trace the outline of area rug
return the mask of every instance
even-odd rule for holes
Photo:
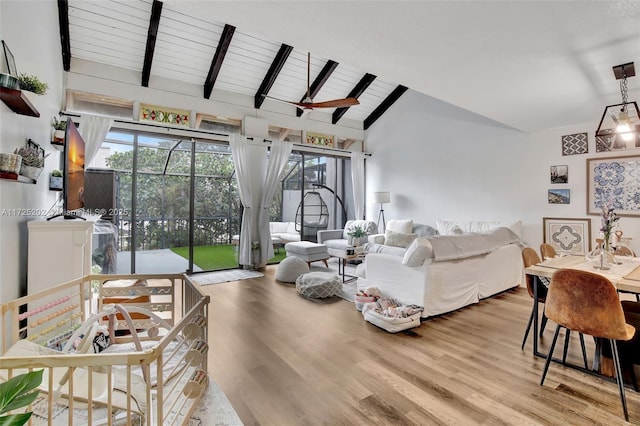
[[[191,275],[191,279],[199,285],[209,285],[254,278],[259,278],[264,276],[264,274],[257,271],[238,269],[231,270],[219,271]]]
[[[192,426],[206,425],[225,426],[243,426],[242,422],[230,403],[228,399],[217,383],[210,379],[208,386],[199,403],[188,421],[187,425]]]

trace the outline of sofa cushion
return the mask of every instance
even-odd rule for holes
[[[387,229],[385,233],[385,245],[406,248],[417,238],[417,234],[409,233],[395,232]]]
[[[348,246],[348,241],[345,239],[331,239],[329,240],[323,241],[323,245],[324,243],[326,245],[328,249],[333,249],[345,251]]]
[[[365,253],[380,253],[392,255],[402,257],[406,251],[406,248],[385,245],[383,244],[372,243],[368,243],[364,245],[364,249]]]
[[[458,228],[464,233],[486,233],[500,227],[507,227],[513,231],[517,235],[522,239],[522,223],[520,220],[516,221],[457,221],[437,220],[436,224],[436,228],[439,235],[456,235],[455,229]]]
[[[428,239],[424,238],[416,238],[407,249],[403,257],[402,263],[407,266],[412,267],[418,266],[422,265],[427,258],[433,257],[432,246]]]
[[[286,233],[291,234],[299,234],[299,232],[296,228],[296,223],[294,222],[287,222],[287,226]]]
[[[286,233],[287,231],[288,226],[289,222],[271,222],[269,223],[270,227],[270,232],[271,234],[278,233]]]
[[[396,219],[394,220],[389,220],[386,226],[386,230],[402,233],[406,233],[407,234],[412,232],[413,226],[413,220],[400,220]]]

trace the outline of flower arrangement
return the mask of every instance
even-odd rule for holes
[[[614,211],[613,203],[611,201],[603,202],[602,208],[601,219],[601,226],[600,231],[603,233],[604,247],[605,250],[609,250],[611,241],[611,235],[613,230],[620,218]]]

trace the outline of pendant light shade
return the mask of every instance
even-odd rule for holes
[[[596,133],[596,143],[603,146],[613,149],[640,147],[640,111],[636,101],[628,102],[628,95],[627,78],[635,75],[635,71],[634,62],[614,66],[613,69],[616,79],[620,80],[620,88],[622,99],[622,103],[606,106]]]

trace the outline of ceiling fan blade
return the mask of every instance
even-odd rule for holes
[[[262,96],[267,99],[268,99],[282,103],[283,103],[295,106],[299,106],[300,103],[296,102],[292,102],[290,101],[284,100],[266,95],[263,94]]]
[[[311,108],[309,109],[318,108],[337,108],[354,106],[359,104],[359,101],[355,98],[350,98],[338,99],[321,102],[314,102],[310,103],[306,102],[297,102],[293,104],[302,108]]]

